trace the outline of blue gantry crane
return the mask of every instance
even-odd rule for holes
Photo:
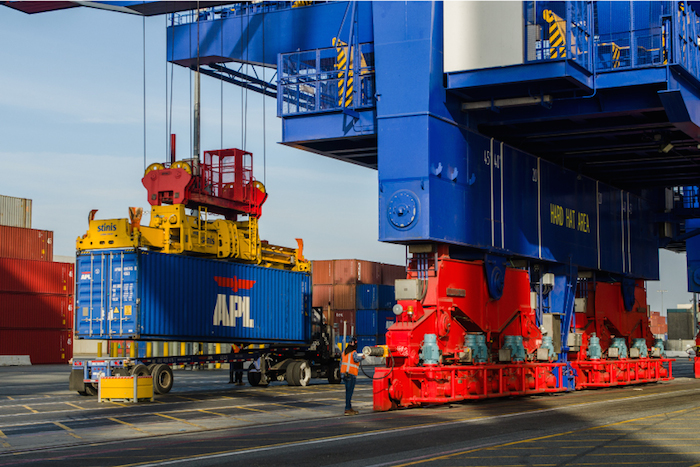
[[[379,240],[408,246],[407,279],[397,282],[397,322],[387,333],[387,347],[367,351],[387,356],[388,368],[376,371],[375,409],[468,399],[657,381],[671,378],[670,362],[649,329],[644,281],[659,279],[658,249],[687,250],[689,291],[700,292],[700,43],[700,19],[695,2],[674,1],[408,2],[295,2],[231,3],[169,14],[167,59],[171,62],[277,99],[283,131],[282,144],[378,170]],[[162,14],[168,2],[141,8]]]

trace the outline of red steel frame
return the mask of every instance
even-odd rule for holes
[[[381,411],[424,404],[438,404],[465,400],[568,391],[565,377],[573,375],[576,389],[618,386],[670,380],[672,376],[672,359],[658,358],[639,358],[608,360],[588,360],[586,354],[589,335],[595,332],[602,336],[601,345],[607,349],[613,335],[646,339],[648,345],[654,344],[646,315],[646,298],[642,282],[636,285],[635,294],[636,302],[632,310],[625,311],[620,284],[595,283],[587,286],[588,305],[584,316],[578,316],[574,327],[586,340],[577,352],[568,352],[570,363],[540,362],[466,363],[458,357],[464,353],[464,340],[467,333],[481,332],[492,355],[502,348],[505,335],[522,336],[524,349],[530,355],[541,346],[543,339],[532,308],[530,279],[527,270],[506,268],[502,298],[495,300],[489,295],[483,261],[462,261],[451,259],[444,248],[439,248],[434,260],[424,262],[420,271],[411,263],[408,277],[425,279],[427,285],[422,300],[399,300],[403,310],[396,322],[387,332],[386,341],[390,356],[386,358],[388,367],[375,369],[373,386],[374,394],[374,410]],[[440,364],[421,364],[422,345],[426,334],[435,334],[440,352]]]

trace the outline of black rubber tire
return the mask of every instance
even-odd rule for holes
[[[131,376],[135,375],[136,376],[149,376],[150,374],[148,367],[145,367],[147,366],[142,364],[138,364],[131,368],[129,372]]]
[[[298,362],[295,368],[295,380],[298,386],[306,387],[310,383],[312,373],[310,364],[307,360],[303,360]]]
[[[157,364],[152,368],[151,373],[153,380],[154,392],[158,394],[167,394],[172,389],[174,382],[174,378],[171,367],[166,364]]]
[[[112,371],[112,376],[129,376],[129,370],[125,368],[117,368]]]
[[[253,371],[253,370],[252,366],[248,371],[247,376],[249,384],[254,387],[260,386],[260,384],[262,377],[261,373],[258,371]]]
[[[330,364],[328,370],[328,380],[330,384],[337,384],[341,383],[341,375],[339,366],[334,364]]]
[[[151,364],[147,366],[149,374],[152,375],[153,375],[153,371],[157,364]]]
[[[293,361],[287,365],[285,373],[285,378],[289,386],[299,386],[300,384],[298,377],[299,372],[298,368],[301,362],[297,361]]]
[[[87,383],[85,386],[85,394],[88,396],[96,396],[98,393],[98,388],[91,383]]]

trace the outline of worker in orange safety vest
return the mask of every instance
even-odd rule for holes
[[[365,358],[365,355],[357,352],[357,340],[355,337],[351,337],[349,342],[344,351],[341,361],[341,375],[344,381],[346,389],[346,403],[344,415],[356,415],[360,412],[352,409],[351,401],[359,371],[359,362]]]

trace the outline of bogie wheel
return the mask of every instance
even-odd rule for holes
[[[254,387],[260,386],[265,387],[270,383],[261,384],[262,379],[262,375],[260,371],[255,371],[252,365],[248,370],[247,376],[249,384]]]
[[[95,396],[98,394],[98,390],[94,383],[87,383],[85,386],[85,395],[90,396]]]
[[[301,362],[293,361],[287,365],[285,373],[285,378],[290,386],[299,386],[300,382],[298,378],[298,367]]]
[[[146,376],[151,375],[147,366],[142,364],[136,364],[130,371],[130,375],[135,376]]]
[[[311,367],[308,361],[305,360],[297,363],[295,370],[296,375],[295,378],[298,386],[307,386],[310,381],[311,377]]]
[[[339,384],[341,381],[341,377],[340,368],[336,365],[332,364],[329,366],[328,373],[328,380],[330,384]]]
[[[173,386],[174,378],[172,370],[168,364],[156,364],[151,372],[153,379],[154,392],[158,394],[165,394],[169,392]]]
[[[157,364],[151,364],[147,366],[149,374],[153,375],[153,371]]]

